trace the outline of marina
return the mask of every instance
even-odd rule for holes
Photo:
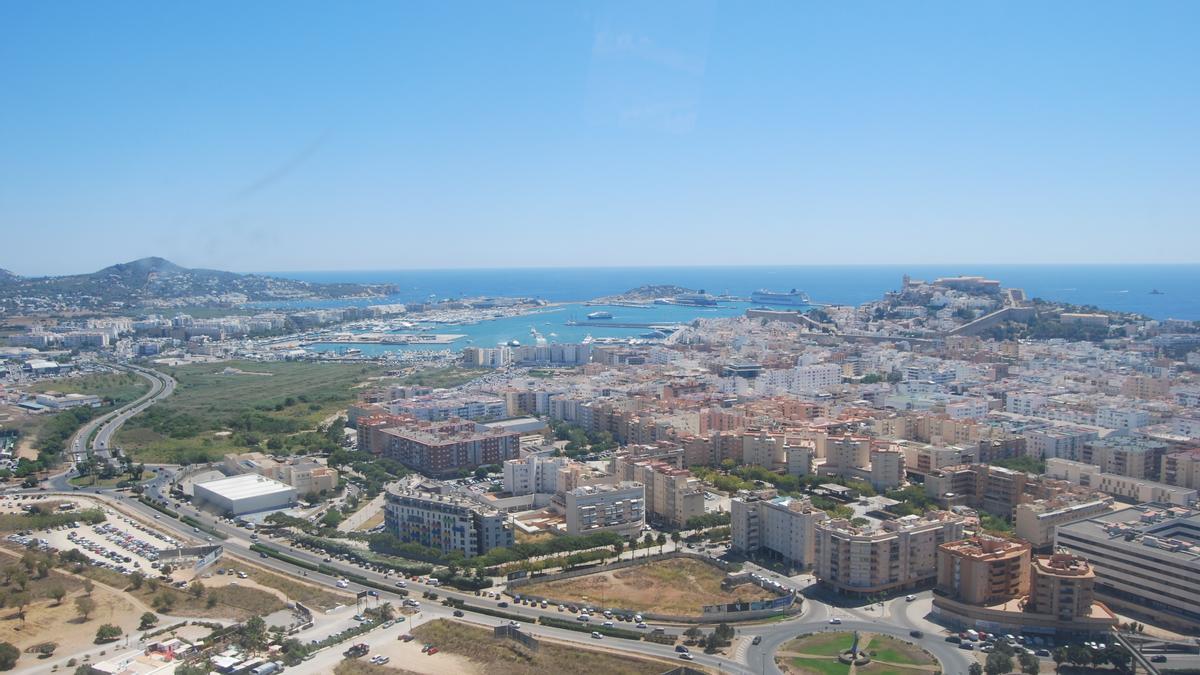
[[[350,334],[343,333],[327,336],[320,336],[311,342],[300,342],[301,346],[308,347],[316,344],[341,345],[447,345],[467,337],[465,334],[403,333],[366,333]]]

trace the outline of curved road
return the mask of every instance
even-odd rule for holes
[[[107,450],[110,446],[112,437],[129,418],[141,412],[160,400],[172,394],[177,382],[168,375],[151,369],[125,364],[115,368],[133,372],[151,383],[151,389],[140,398],[118,409],[90,421],[78,430],[69,443],[68,450],[72,464],[81,459],[90,451]],[[73,473],[73,466],[66,471],[51,477],[49,481],[51,488],[57,490],[70,490],[71,486],[67,482]],[[87,443],[93,433],[97,434],[89,447]]]

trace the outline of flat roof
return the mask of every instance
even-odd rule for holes
[[[199,483],[194,487],[202,488],[224,498],[233,500],[256,496],[289,492],[295,492],[295,488],[281,482],[255,474],[243,474],[237,476]]]

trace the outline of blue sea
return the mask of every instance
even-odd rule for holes
[[[577,341],[586,335],[626,337],[647,332],[639,329],[604,329],[599,322],[586,322],[586,313],[600,309],[573,303],[618,293],[647,284],[672,284],[716,294],[747,296],[757,289],[788,290],[794,288],[806,291],[815,304],[860,304],[900,287],[905,273],[917,280],[959,275],[979,275],[1000,280],[1004,286],[1022,288],[1032,297],[1144,314],[1153,318],[1200,320],[1200,265],[872,265],[862,266],[661,267],[554,268],[292,272],[270,272],[274,275],[314,282],[392,283],[400,290],[392,297],[371,302],[411,302],[437,298],[494,296],[538,298],[557,303],[571,303],[538,315],[452,327],[442,331],[469,334],[451,347],[458,350],[470,343],[485,347],[512,339],[529,342],[531,327],[551,340]],[[741,315],[747,305],[730,304],[714,309],[662,306],[645,309],[606,306],[616,322],[674,322],[705,316]],[[361,300],[287,303],[270,305],[280,307],[363,304]],[[586,325],[571,328],[562,324],[573,317]]]

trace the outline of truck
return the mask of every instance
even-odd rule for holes
[[[369,652],[369,646],[365,643],[358,643],[353,645],[342,654],[348,658],[358,658],[365,655]]]

